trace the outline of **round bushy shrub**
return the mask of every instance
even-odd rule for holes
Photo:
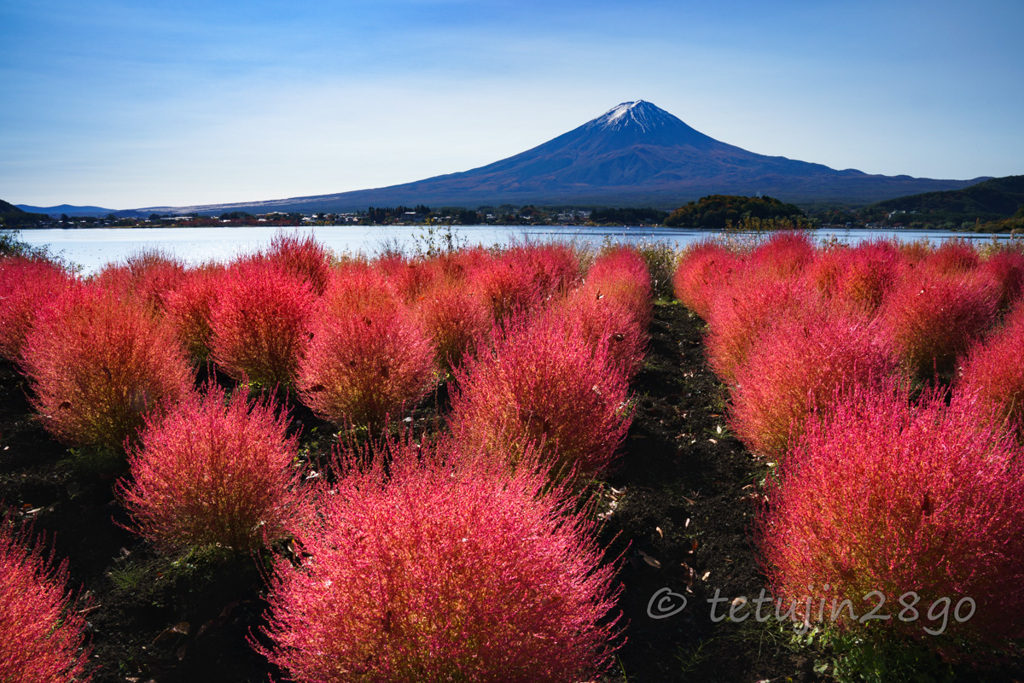
[[[958,393],[976,394],[980,404],[1000,421],[1008,422],[1019,429],[1024,428],[1024,365],[1021,361],[1021,354],[1024,349],[1024,307],[1019,306],[1007,317],[1004,326],[970,349],[960,369],[957,384]]]
[[[999,302],[999,289],[992,279],[978,274],[956,275],[939,275],[926,268],[919,267],[908,272],[891,293],[879,313],[886,334],[910,371],[923,379],[951,373],[959,356],[965,353],[996,321]]]
[[[130,478],[120,484],[120,495],[133,520],[133,530],[159,547],[170,550],[219,546],[241,551],[257,549],[286,535],[299,508],[296,467],[297,437],[287,435],[288,419],[273,401],[249,402],[244,391],[237,391],[227,401],[224,390],[211,383],[202,396],[194,392],[161,417],[147,420],[138,444],[129,454]]]
[[[748,259],[749,267],[761,273],[764,277],[778,279],[790,279],[801,273],[815,259],[816,251],[812,236],[807,232],[782,231],[774,233],[765,241],[752,250]]]
[[[186,270],[184,262],[179,258],[158,249],[150,249],[141,251],[126,258],[123,263],[107,264],[93,279],[93,285],[122,297],[134,299],[142,304],[151,312],[158,315],[163,313],[168,295],[176,289],[186,278]]]
[[[581,288],[596,298],[607,298],[615,300],[632,313],[638,326],[646,332],[653,315],[653,302],[650,276],[644,259],[636,250],[622,246],[609,249],[598,256],[587,272],[584,284]]]
[[[508,452],[514,456],[538,447],[544,460],[557,475],[593,476],[608,470],[632,420],[628,403],[628,382],[623,372],[612,363],[607,343],[590,344],[578,324],[561,316],[546,315],[533,319],[520,318],[510,322],[496,340],[493,352],[468,359],[456,373],[457,386],[452,393],[451,430],[470,452]]]
[[[50,261],[20,256],[11,256],[0,259],[0,356],[15,362],[20,356],[25,339],[40,310],[63,292],[78,283],[63,269]]]
[[[714,300],[718,293],[725,288],[733,272],[740,267],[741,261],[735,254],[719,243],[704,241],[686,249],[679,261],[672,280],[674,293],[676,298],[705,321],[709,319]]]
[[[383,426],[389,415],[393,417],[405,407],[424,397],[434,385],[434,349],[429,338],[412,314],[405,307],[387,305],[376,311],[366,306],[359,312],[333,314],[326,312],[316,317],[312,326],[312,339],[299,369],[298,386],[301,400],[319,416],[338,425],[365,426],[375,430]]]
[[[773,596],[794,608],[797,618],[845,629],[875,628],[919,639],[948,653],[964,643],[1005,643],[1024,634],[1024,537],[1018,527],[1024,513],[1024,459],[1011,434],[996,422],[985,419],[974,398],[966,397],[948,406],[940,392],[927,393],[918,403],[912,403],[905,388],[860,387],[821,419],[811,421],[791,456],[782,461],[766,492],[769,504],[760,517],[758,535]],[[878,603],[879,594],[887,600],[881,613],[892,615],[887,621],[862,622],[857,619]],[[966,602],[959,612],[969,620],[954,620],[954,607],[967,599],[976,603],[973,615]],[[909,603],[916,604],[916,612],[899,612]]]
[[[977,250],[971,242],[961,239],[947,239],[925,259],[923,265],[941,274],[948,275],[965,274],[970,272],[979,266],[981,261]]]
[[[272,263],[260,261],[234,263],[220,278],[220,290],[211,310],[210,322],[212,332],[210,344],[212,358],[226,373],[236,378],[270,387],[289,388],[294,382],[299,365],[309,341],[309,327],[314,308],[315,298],[309,284]]]
[[[330,251],[310,234],[301,236],[296,233],[289,233],[282,230],[275,234],[268,249],[262,257],[281,268],[285,272],[307,283],[316,295],[323,294],[330,280],[332,257]]]
[[[71,597],[65,587],[67,576],[67,562],[54,566],[37,547],[32,547],[23,533],[16,531],[9,515],[0,520],[0,680],[21,683],[52,683],[86,681],[92,677],[83,675],[89,654],[84,635],[87,624],[83,616],[70,608]]]
[[[25,341],[21,364],[33,388],[30,400],[44,427],[60,440],[70,445],[92,445],[119,451],[142,424],[146,411],[176,402],[190,391],[193,379],[183,351],[171,330],[151,316],[138,302],[92,287],[70,288],[41,312]]]
[[[632,379],[641,370],[649,340],[648,328],[643,323],[634,306],[628,301],[618,297],[606,296],[585,285],[553,305],[542,315],[552,316],[558,321],[580,332],[583,338],[596,353],[601,346],[606,346],[609,361],[616,370],[628,379]]]
[[[168,293],[165,299],[165,319],[183,345],[194,364],[206,363],[211,353],[212,327],[211,323],[212,311],[217,300],[224,268],[216,265],[209,265],[187,271],[184,281],[174,290]]]
[[[760,340],[770,334],[774,324],[785,316],[799,317],[803,311],[818,308],[820,301],[818,295],[798,279],[784,280],[769,278],[758,272],[748,269],[734,275],[727,288],[716,296],[708,320],[708,331],[705,341],[709,364],[718,377],[731,384],[735,383],[736,373],[745,362],[750,351]]]
[[[856,386],[872,386],[891,380],[898,372],[899,360],[878,332],[877,325],[870,324],[860,317],[838,313],[818,313],[795,319],[785,317],[774,326],[771,332],[753,346],[744,364],[736,372],[736,383],[731,392],[730,423],[735,432],[752,450],[776,458],[784,456],[793,442],[799,438],[805,421],[814,414],[820,415],[830,409],[833,402],[845,400],[845,392]]]
[[[439,371],[448,372],[460,365],[465,355],[474,353],[478,345],[486,341],[492,326],[489,309],[480,299],[467,290],[452,283],[440,281],[427,289],[415,302],[415,315],[432,341],[435,352],[435,364]]]
[[[466,460],[453,467],[427,448],[406,440],[389,444],[373,455],[373,467],[347,473],[318,504],[318,518],[300,537],[303,559],[301,568],[280,561],[269,595],[268,625],[264,630],[272,646],[255,645],[293,681],[346,681],[427,683],[444,681],[569,682],[592,680],[608,667],[615,645],[613,571],[593,542],[594,526],[559,489],[545,494],[547,476],[526,467],[510,474],[481,460]]]
[[[979,270],[994,281],[997,285],[999,293],[999,305],[1001,311],[1011,308],[1019,301],[1024,290],[1024,254],[1008,250],[1004,250],[991,255],[979,265]]]

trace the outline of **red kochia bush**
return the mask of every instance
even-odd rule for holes
[[[212,335],[211,319],[213,310],[220,288],[220,282],[225,269],[220,266],[208,265],[200,268],[188,271],[184,280],[175,290],[168,293],[165,299],[165,319],[184,346],[190,358],[196,363],[203,363],[209,358]]]
[[[492,326],[489,310],[484,302],[462,287],[444,282],[439,282],[425,291],[415,302],[415,314],[426,332],[431,339],[435,350],[435,364],[440,371],[446,372],[460,365],[464,355],[474,353],[479,343],[486,341]]]
[[[611,249],[598,256],[587,272],[585,281],[581,289],[586,290],[595,297],[605,297],[619,301],[631,312],[639,326],[645,331],[649,327],[653,314],[653,302],[650,276],[644,258],[634,249],[619,246]]]
[[[1024,365],[1021,361],[1021,354],[1024,349],[1024,307],[1019,306],[1006,318],[1005,325],[970,350],[961,368],[957,384],[958,391],[976,395],[980,404],[1000,421],[1009,421],[1019,429],[1024,427]]]
[[[627,377],[611,363],[607,343],[590,344],[579,327],[557,316],[543,316],[531,321],[522,318],[511,321],[496,341],[494,351],[465,361],[455,374],[458,386],[452,395],[451,428],[460,444],[472,452],[509,452],[514,459],[531,448],[541,448],[541,458],[559,475],[595,476],[608,468],[630,425]]]
[[[892,292],[879,312],[885,331],[908,368],[922,378],[931,378],[935,372],[942,374],[951,372],[958,357],[962,354],[995,323],[999,298],[998,288],[992,279],[979,274],[957,275],[938,275],[926,268],[919,267],[910,271]]]
[[[135,531],[162,548],[171,550],[219,545],[242,551],[254,550],[287,534],[298,512],[298,498],[293,488],[298,484],[293,461],[297,453],[297,436],[288,437],[288,419],[273,402],[249,402],[244,391],[236,392],[226,401],[224,390],[211,383],[203,397],[194,392],[159,419],[148,419],[137,446],[129,455],[131,479],[120,484],[120,495],[132,518]]]
[[[476,260],[468,274],[468,285],[490,304],[493,320],[500,322],[515,314],[534,310],[551,298],[565,293],[580,280],[580,265],[577,257],[570,247],[557,244],[513,246],[498,255]]]
[[[776,458],[786,455],[789,447],[802,433],[804,423],[813,413],[826,414],[835,400],[844,400],[845,393],[838,393],[837,388],[848,391],[854,387],[878,385],[892,379],[897,373],[899,361],[873,324],[860,317],[839,313],[824,314],[820,312],[795,319],[786,317],[775,325],[770,333],[753,345],[746,362],[736,372],[736,385],[732,390],[731,426],[751,449]]]
[[[642,323],[633,305],[621,298],[606,296],[589,287],[581,287],[555,304],[542,315],[552,316],[563,324],[580,331],[585,341],[596,351],[602,345],[606,345],[610,364],[628,379],[632,379],[642,367],[649,339],[648,327]]]
[[[398,291],[382,270],[363,261],[348,261],[333,271],[321,301],[321,307],[327,314],[339,316],[348,314],[366,312],[376,314],[386,310],[395,310],[402,306],[402,300]]]
[[[980,257],[975,247],[970,242],[960,239],[950,239],[945,241],[926,258],[923,265],[941,274],[951,275],[968,273],[978,267],[980,263]]]
[[[774,233],[769,239],[752,250],[749,259],[749,267],[761,272],[765,277],[786,279],[791,278],[800,273],[811,263],[815,256],[815,247],[810,233],[802,232],[783,231]]]
[[[734,271],[739,268],[741,262],[739,258],[725,247],[715,242],[705,241],[687,249],[678,264],[673,277],[673,288],[676,298],[705,321],[709,318],[714,299],[720,290],[724,289]]]
[[[761,273],[748,269],[734,276],[728,288],[716,297],[708,321],[709,330],[705,340],[709,363],[718,377],[730,383],[734,382],[738,369],[745,363],[750,350],[761,338],[771,333],[772,326],[785,315],[798,317],[803,310],[816,308],[819,298],[798,279],[782,280],[767,278]]]
[[[166,299],[186,278],[186,271],[184,263],[181,259],[157,249],[141,251],[128,257],[123,264],[110,264],[104,267],[93,280],[95,285],[123,297],[132,298],[140,302],[152,312],[158,314],[164,311]]]
[[[318,315],[312,326],[312,338],[306,355],[299,367],[298,387],[302,401],[321,417],[339,425],[350,424],[376,429],[383,425],[389,414],[393,416],[405,406],[419,400],[429,392],[434,382],[434,350],[429,338],[410,312],[403,307],[383,306],[375,310],[367,307],[358,312]]]
[[[33,394],[30,399],[43,425],[60,440],[70,445],[96,445],[116,450],[120,449],[142,423],[145,412],[162,404],[174,403],[191,389],[192,379],[182,348],[169,328],[159,323],[138,303],[92,287],[76,287],[67,291],[41,313],[25,342],[21,364],[32,385]]]
[[[37,548],[30,545],[24,533],[15,531],[10,515],[0,519],[0,632],[0,681],[22,683],[51,683],[91,680],[90,676],[82,677],[89,654],[84,642],[84,635],[87,624],[83,617],[71,609],[70,596],[66,590],[67,562],[55,566]]]
[[[282,230],[274,235],[269,246],[263,257],[279,267],[285,272],[307,283],[315,294],[321,295],[325,290],[331,275],[331,255],[328,249],[318,242],[312,234],[303,236],[293,233],[287,233]]]
[[[25,338],[41,308],[76,283],[68,273],[58,266],[48,261],[17,256],[0,259],[0,355],[9,360],[15,361],[19,358]]]
[[[321,503],[319,521],[300,537],[305,558],[300,569],[281,561],[270,589],[267,633],[273,645],[254,645],[295,681],[390,683],[394,682],[493,681],[515,683],[592,681],[609,666],[615,643],[613,572],[594,543],[594,527],[561,491],[546,493],[547,476],[524,467],[511,475],[471,460],[452,468],[428,449],[404,440],[376,452],[372,468],[349,473]],[[390,459],[388,478],[381,462]]]
[[[840,627],[859,628],[841,601],[848,600],[858,618],[879,602],[868,594],[876,590],[887,599],[881,613],[893,616],[873,626],[907,634],[945,649],[955,640],[1003,642],[1024,636],[1024,539],[1019,524],[1024,515],[1024,458],[1009,433],[996,423],[981,419],[975,402],[970,398],[947,406],[939,392],[928,394],[915,406],[904,389],[856,389],[850,400],[836,404],[827,419],[812,421],[793,455],[781,462],[777,480],[768,485],[769,507],[761,514],[758,534],[772,593],[787,604],[796,603],[796,614],[811,621],[839,622]],[[920,598],[916,621],[899,620],[901,597],[912,591]],[[938,630],[942,623],[927,614],[938,615],[944,598],[950,600],[946,637],[932,638],[923,629]],[[965,597],[976,601],[976,612],[965,624],[954,621],[954,607]]]
[[[378,257],[374,263],[375,269],[386,277],[392,284],[395,290],[402,299],[408,303],[412,302],[434,286],[437,281],[444,278],[436,258],[431,259],[419,258],[409,258],[399,254],[388,254]]]
[[[233,264],[220,279],[221,288],[211,312],[211,350],[214,361],[233,377],[271,387],[278,386],[286,388],[292,385],[309,340],[309,326],[315,299],[309,284],[272,264],[257,261]]]
[[[895,286],[901,275],[909,275],[903,267],[902,256],[897,246],[890,242],[881,241],[863,243],[848,251],[837,285],[835,300],[851,311],[874,315]]]
[[[1000,293],[1000,309],[1006,309],[1011,307],[1019,300],[1024,289],[1024,254],[1011,251],[1000,251],[990,256],[979,266],[979,270],[996,282]]]

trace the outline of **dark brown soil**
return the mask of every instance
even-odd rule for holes
[[[703,323],[676,303],[657,305],[649,359],[634,384],[636,402],[634,418],[619,468],[602,488],[600,511],[614,507],[600,535],[611,558],[620,558],[621,602],[626,641],[607,680],[636,682],[701,681],[817,681],[813,658],[790,649],[785,629],[777,623],[713,621],[708,599],[720,595],[717,614],[725,614],[733,597],[757,597],[765,585],[749,535],[756,508],[756,495],[766,470],[726,429],[724,389],[706,367],[701,339]],[[24,381],[10,364],[0,364],[0,499],[42,531],[58,557],[68,559],[72,586],[81,592],[80,608],[88,612],[94,680],[101,682],[265,681],[281,677],[249,644],[261,623],[268,557],[164,557],[121,526],[128,522],[115,497],[116,471],[55,443],[31,417]],[[306,447],[314,456],[327,450],[332,430],[299,406],[292,411]],[[442,389],[423,406],[424,425],[444,411],[446,392]],[[685,596],[688,605],[676,615],[658,619],[660,607],[669,607],[673,596]]]

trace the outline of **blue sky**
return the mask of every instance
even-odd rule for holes
[[[0,9],[0,200],[43,206],[66,203],[123,209],[282,198],[384,186],[481,166],[547,141],[628,100],[647,99],[712,137],[753,151],[877,173],[949,178],[1024,174],[1024,3],[1019,0],[757,2],[486,0],[259,1],[5,0]]]

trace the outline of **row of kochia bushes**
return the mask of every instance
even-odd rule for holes
[[[116,488],[136,532],[167,553],[215,545],[246,553],[292,538],[302,566],[280,558],[268,589],[267,625],[255,646],[294,680],[438,681],[447,680],[580,681],[606,668],[619,640],[612,577],[581,496],[588,481],[607,472],[631,422],[628,383],[643,361],[652,304],[649,271],[638,251],[616,247],[588,256],[561,244],[523,245],[500,250],[466,249],[430,258],[335,258],[310,238],[279,234],[266,251],[225,264],[188,268],[170,257],[146,253],[82,280],[41,259],[9,258],[0,262],[0,352],[27,376],[31,402],[46,430],[79,452],[122,453],[128,471]],[[63,566],[46,561],[7,517],[0,532],[0,680],[67,681],[84,672],[83,620],[68,608]],[[325,471],[314,472],[298,455],[298,440],[282,402],[296,399],[339,428],[341,436]],[[444,431],[428,442],[391,429],[442,381],[448,381],[451,408]],[[239,383],[197,382],[198,371],[209,366]]]
[[[729,388],[731,427],[752,450],[777,466],[769,476],[756,533],[772,595],[794,608],[795,619],[879,653],[894,643],[914,643],[947,659],[979,658],[988,651],[1013,651],[1013,640],[1024,636],[1024,453],[1020,436],[1024,407],[1024,256],[1014,248],[979,250],[962,241],[948,241],[937,247],[886,241],[817,247],[804,235],[787,232],[747,249],[709,241],[692,247],[682,258],[673,283],[678,298],[707,322],[706,346],[710,365]]]

